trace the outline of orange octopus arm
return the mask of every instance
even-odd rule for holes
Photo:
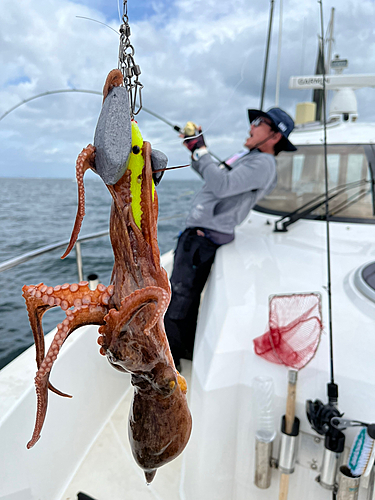
[[[115,69],[110,71],[106,79],[103,89],[103,103],[106,98],[108,94],[113,87],[117,87],[122,85],[123,83],[123,76],[120,70],[119,69]]]
[[[42,363],[35,377],[35,382],[37,397],[37,405],[36,420],[33,433],[31,440],[27,444],[27,449],[33,447],[40,437],[41,430],[43,426],[46,414],[48,403],[48,382],[51,369],[53,364],[56,359],[62,345],[68,336],[76,329],[85,324],[103,324],[106,310],[102,305],[90,306],[86,305],[71,311],[68,317],[62,323],[57,326],[57,331],[45,358]]]
[[[90,144],[85,148],[84,148],[77,158],[76,167],[76,176],[78,188],[78,207],[74,226],[72,232],[69,244],[65,252],[61,258],[64,259],[69,254],[77,240],[85,213],[85,198],[83,178],[84,174],[89,168],[93,170],[95,157],[95,147]]]

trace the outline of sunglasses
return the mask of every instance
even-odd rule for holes
[[[251,124],[252,126],[257,127],[264,123],[271,127],[272,130],[276,131],[274,126],[273,123],[269,122],[269,121],[262,117],[258,117],[252,121]]]

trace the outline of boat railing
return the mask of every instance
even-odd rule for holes
[[[29,261],[39,256],[50,252],[60,248],[67,247],[70,240],[66,240],[58,242],[45,246],[41,247],[4,262],[0,264],[0,273],[8,270],[21,264]],[[78,238],[75,244],[76,261],[77,267],[78,280],[83,282],[83,271],[81,247],[81,242],[84,242],[109,235],[109,230],[94,233],[79,237]],[[185,217],[187,213],[178,213],[171,216],[164,217],[159,219],[159,222],[179,218]]]
[[[67,247],[69,240],[65,240],[41,247],[29,252],[23,254],[15,258],[6,261],[0,264],[0,273],[22,264],[42,255],[63,247]],[[83,281],[83,271],[81,247],[81,242],[87,241],[109,235],[109,230],[90,234],[78,238],[75,244],[75,248],[77,268],[78,277],[79,281]]]

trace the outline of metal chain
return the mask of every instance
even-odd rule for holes
[[[127,0],[124,0],[123,11],[123,15],[122,19],[123,23],[120,27],[119,61],[118,66],[122,73],[124,78],[124,85],[129,94],[130,108],[132,118],[139,113],[142,108],[142,97],[141,90],[144,88],[138,78],[141,73],[140,66],[135,64],[134,55],[134,48],[130,42],[130,38],[131,32],[128,20],[127,9]],[[139,105],[136,111],[136,100],[139,95]]]

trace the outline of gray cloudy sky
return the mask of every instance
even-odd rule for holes
[[[208,145],[222,159],[241,148],[248,130],[246,108],[259,106],[270,2],[262,0],[128,0],[128,10],[136,61],[141,66],[144,106],[179,125],[191,120],[202,125]],[[46,91],[74,88],[101,91],[108,71],[117,66],[118,36],[104,25],[76,17],[85,16],[110,25],[116,31],[120,25],[117,0],[24,0],[20,3],[13,0],[2,0],[0,4],[0,116],[19,102]],[[20,107],[0,121],[0,139],[1,143],[0,176],[20,177],[74,177],[76,156],[92,140],[101,106],[100,96],[70,93],[43,97]],[[317,0],[284,0],[280,100],[279,104],[293,116],[297,101],[310,100],[311,91],[293,91],[288,89],[289,76],[313,74],[316,60],[318,34],[320,30],[319,5]],[[349,73],[375,73],[375,0],[341,0],[336,4],[324,0],[324,19],[327,26],[332,7],[336,7],[334,53],[349,59]],[[187,163],[190,157],[175,132],[166,125],[142,111],[138,120],[144,139],[168,155],[171,165]],[[265,109],[274,105],[279,14],[279,2],[276,0]],[[363,121],[373,121],[375,89],[357,90],[359,114]],[[178,170],[174,178],[193,174]]]

